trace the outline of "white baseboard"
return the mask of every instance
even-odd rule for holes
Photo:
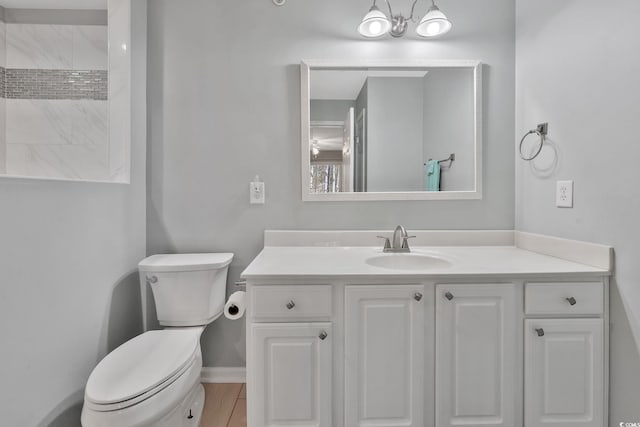
[[[246,383],[246,367],[203,367],[201,371],[201,382],[206,383]]]

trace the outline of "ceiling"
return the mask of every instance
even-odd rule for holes
[[[369,77],[414,77],[419,78],[424,77],[429,70],[368,70],[364,69],[360,70],[311,70],[310,77],[311,82],[310,89],[310,96],[312,100],[355,100],[363,87],[365,80]]]
[[[107,0],[0,0],[0,6],[7,8],[30,9],[88,9],[107,10]]]

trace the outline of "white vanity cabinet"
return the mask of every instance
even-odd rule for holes
[[[327,285],[275,285],[254,287],[249,293],[249,306],[248,315],[251,319],[248,328],[248,364],[247,383],[249,399],[248,404],[248,425],[252,427],[282,427],[286,426],[333,427],[332,401],[334,342],[333,326],[330,321],[332,314],[332,287]]]
[[[424,427],[424,422],[425,320],[425,304],[432,304],[432,297],[425,298],[424,285],[378,285],[374,286],[347,286],[345,292],[345,426],[355,427],[374,426],[391,426]]]
[[[435,344],[436,358],[436,427],[461,426],[511,427],[515,425],[515,410],[517,403],[516,383],[518,375],[516,362],[517,342],[516,289],[513,283],[501,284],[444,284],[436,286],[436,340]]]
[[[613,267],[613,247],[521,232],[495,231],[416,231],[410,252],[390,252],[371,245],[382,232],[370,230],[344,231],[290,231],[272,230],[265,232],[265,247],[241,275],[247,282],[247,385],[248,427],[605,427],[608,419],[609,278]]]
[[[525,363],[525,427],[602,427],[605,423],[605,334],[603,317],[605,312],[605,287],[602,282],[571,283],[526,283],[525,288],[525,309],[527,317],[524,329]]]
[[[474,426],[497,427],[603,427],[607,416],[607,278],[592,276],[584,282],[564,274],[556,282],[504,276],[468,278],[348,278],[336,276],[319,284],[320,278],[297,277],[277,283],[248,280],[247,353],[248,427],[445,427]]]

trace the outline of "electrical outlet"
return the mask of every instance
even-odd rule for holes
[[[250,183],[250,204],[265,204],[265,183],[260,181],[258,176],[256,176],[253,182]]]
[[[573,180],[568,180],[566,181],[557,181],[556,198],[556,207],[573,208]]]

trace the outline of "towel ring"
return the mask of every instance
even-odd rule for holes
[[[543,123],[537,125],[536,129],[531,130],[526,133],[522,138],[520,142],[519,149],[519,153],[521,158],[526,161],[530,161],[534,159],[539,155],[541,151],[548,132],[548,123]],[[540,142],[538,147],[534,154],[530,157],[526,157],[523,153],[523,144],[527,137],[532,134],[536,134],[540,138]]]

